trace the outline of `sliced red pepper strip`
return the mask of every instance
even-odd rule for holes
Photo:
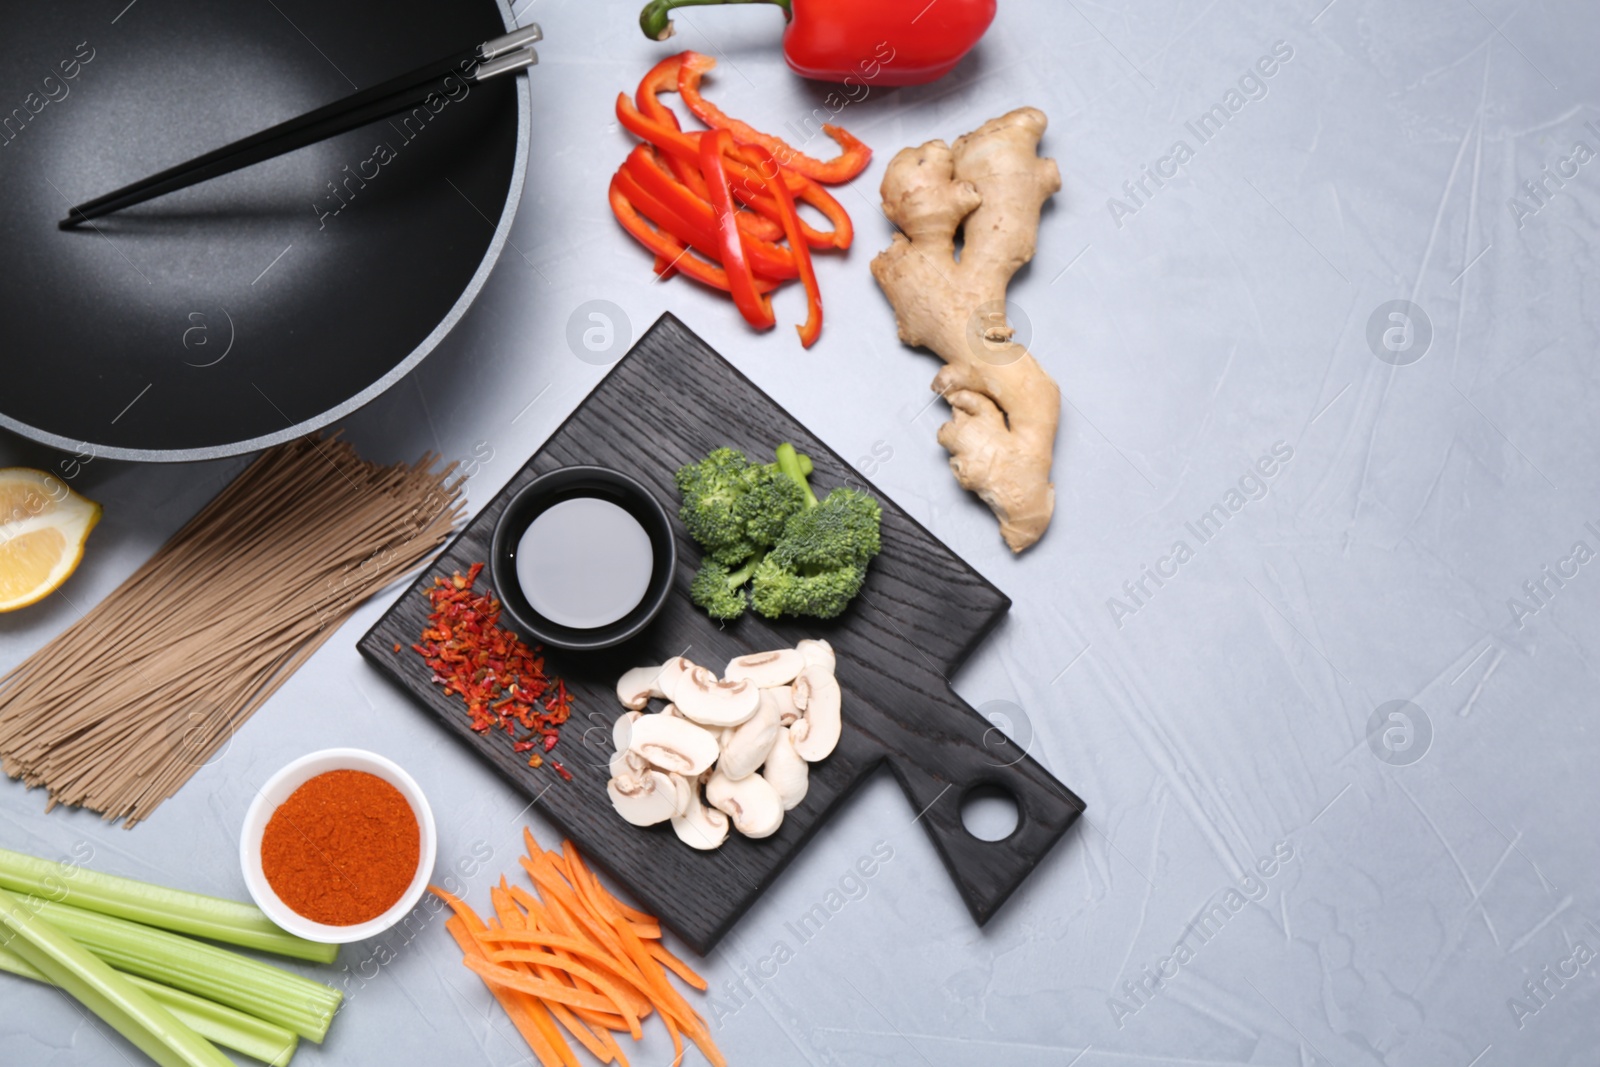
[[[639,215],[648,220],[661,232],[680,244],[689,246],[715,262],[720,255],[720,236],[683,219],[637,182],[625,165],[614,174],[613,184]]]
[[[704,217],[695,213],[683,214],[676,205],[659,197],[654,190],[640,181],[639,176],[647,170],[634,162],[619,169],[613,179],[621,193],[637,212],[670,238],[695,250],[714,262],[720,262],[722,254],[721,238],[714,212],[708,203],[692,201],[704,209]],[[766,242],[758,242],[747,237],[746,247],[754,274],[776,281],[800,276],[792,256],[786,249]],[[774,267],[774,274],[761,270],[762,266]]]
[[[828,243],[841,250],[848,249],[853,241],[853,224],[847,211],[830,193],[814,180],[802,176],[799,190],[793,188],[794,183],[786,182],[797,199],[814,207],[832,223],[833,227]],[[825,247],[810,240],[808,235],[807,243],[814,247]],[[802,221],[803,228],[814,233],[809,226]],[[786,176],[794,172],[784,167]]]
[[[685,219],[638,182],[630,169],[626,165],[614,174],[613,182],[621,194],[633,207],[638,214],[655,225],[661,233],[681,244],[686,245],[713,262],[719,262],[722,254],[720,234],[714,226],[706,226]]]
[[[658,98],[662,91],[676,91],[681,63],[679,55],[673,55],[661,61],[644,76],[635,93],[634,102],[638,110],[648,119],[674,131],[682,130],[677,114]],[[692,155],[666,154],[666,165],[680,182],[694,192],[699,199],[709,204],[707,184],[699,169],[697,149]],[[780,222],[763,215],[740,213],[739,223],[746,233],[770,242],[782,239],[784,232]]]
[[[640,82],[635,94],[635,103],[639,111],[650,120],[676,131],[681,129],[677,114],[658,98],[661,91],[676,91],[680,64],[679,56],[674,55],[663,60],[650,70]],[[704,199],[708,196],[706,183],[697,166],[689,160],[678,156],[668,155],[668,164],[679,179]]]
[[[825,162],[805,155],[779,138],[756,129],[743,121],[732,118],[704,99],[698,90],[703,75],[715,67],[716,59],[690,50],[679,54],[678,91],[693,114],[712,129],[727,129],[738,143],[762,146],[780,160],[785,167],[807,177],[829,184],[837,184],[854,178],[866,168],[872,156],[870,148],[838,126],[824,124],[823,131],[841,146],[841,154]],[[856,0],[867,4],[873,0]]]
[[[731,291],[728,276],[724,270],[713,264],[709,264],[695,256],[680,242],[666,233],[657,229],[639,213],[619,188],[618,183],[614,177],[609,190],[610,205],[619,222],[629,234],[655,255],[666,260],[674,268],[702,283],[725,292]],[[756,279],[755,287],[759,293],[770,293],[780,283],[769,279]]]
[[[712,256],[717,256],[720,245],[715,211],[709,202],[697,197],[664,168],[651,146],[642,144],[635,147],[622,168],[649,199],[660,204],[664,211],[683,221],[687,229],[667,227],[673,235]],[[751,236],[746,232],[746,245],[753,273],[777,279],[800,277],[795,256],[789,249]],[[664,223],[646,202],[625,187],[624,191],[648,217]]]
[[[785,168],[783,173],[790,190],[802,200],[816,208],[833,222],[835,229],[832,233],[819,232],[802,218],[802,227],[807,244],[814,248],[848,248],[853,238],[853,230],[848,215],[840,204],[814,181]],[[660,149],[669,156],[687,159],[699,167],[699,150],[696,136],[671,128],[647,118],[624,93],[618,93],[615,111],[622,126],[630,132]],[[777,222],[778,210],[776,203],[759,191],[762,187],[760,176],[741,160],[734,160],[727,168],[743,180],[734,184],[734,195],[773,221]],[[781,224],[769,237],[781,236]]]
[[[736,305],[747,322],[758,329],[766,329],[776,325],[770,298],[759,293],[748,261],[743,236],[736,222],[736,209],[730,189],[723,158],[732,148],[732,137],[726,130],[708,130],[700,135],[701,170],[707,180],[710,196],[722,242],[722,263],[730,284],[730,292]]]
[[[771,152],[761,145],[745,145],[740,152],[754,164],[767,189],[778,204],[783,215],[783,221],[807,299],[807,318],[804,324],[796,327],[804,348],[810,348],[820,334],[823,316],[820,291],[809,249],[805,244],[800,233],[800,222],[793,200],[785,182],[779,179],[780,165]]]
[[[661,61],[642,79],[635,93],[634,102],[638,110],[648,119],[674,131],[682,131],[677,113],[658,98],[661,91],[677,91],[681,61],[680,55],[672,55]],[[709,202],[706,182],[698,167],[698,146],[688,155],[666,154],[667,165],[679,181],[691,189],[703,200]],[[749,233],[769,241],[781,240],[784,232],[780,222],[762,215],[740,215],[740,225]]]
[[[666,125],[676,130],[681,129],[676,113],[659,100],[659,93],[665,91],[676,91],[681,61],[680,55],[672,55],[661,61],[646,74],[637,87],[634,100],[639,111],[652,121]]]
[[[673,266],[671,262],[659,254],[654,257],[653,268],[654,272],[663,280],[669,279],[677,273],[677,269]]]
[[[812,248],[825,249],[829,248],[848,249],[853,241],[853,224],[846,210],[822,185],[787,168],[781,168],[785,183],[793,197],[812,206],[830,220],[834,228],[830,233],[819,232],[802,218],[801,225],[806,244]],[[756,212],[777,224],[781,235],[781,212],[775,200],[757,189],[765,187],[761,177],[752,167],[744,166],[737,169],[742,179],[733,183],[734,194]]]

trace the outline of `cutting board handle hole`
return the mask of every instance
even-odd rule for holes
[[[1012,836],[1020,826],[1021,812],[1016,794],[1006,786],[993,782],[982,782],[969,788],[962,796],[960,810],[963,827],[971,836],[981,841],[995,843],[1003,841]]]

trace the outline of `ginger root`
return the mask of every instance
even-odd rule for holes
[[[889,164],[881,188],[884,213],[898,229],[890,246],[873,260],[871,270],[896,312],[899,337],[907,345],[927,347],[946,362],[931,385],[949,404],[953,417],[937,432],[960,486],[979,495],[999,519],[1003,538],[1015,553],[1037,542],[1050,521],[1055,500],[1049,474],[1060,411],[1060,389],[1026,349],[1013,341],[1005,310],[1006,289],[1014,273],[1033,257],[1042,204],[1061,187],[1056,162],[1036,155],[1048,119],[1040,110],[1026,106],[989,121],[949,145],[940,139],[900,151]],[[958,230],[964,239],[958,260],[954,244]]]

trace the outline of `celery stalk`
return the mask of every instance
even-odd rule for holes
[[[232,1067],[231,1061],[218,1049],[181,1022],[146,993],[49,922],[32,913],[29,906],[8,891],[0,890],[0,924],[8,930],[10,949],[121,1034],[162,1067]]]
[[[10,948],[0,946],[0,970],[46,984],[52,984],[47,976],[21,957],[16,955]],[[3,935],[7,944],[10,944],[10,933]]]
[[[286,1028],[318,1043],[324,1038],[343,994],[335,989],[225,949],[121,919],[90,912],[62,904],[37,899],[28,902],[38,915],[55,925],[114,968],[200,996]]]
[[[164,887],[41,859],[0,848],[0,888],[31,895],[182,934],[318,963],[332,963],[340,946],[309,941],[284,932],[253,905]]]
[[[132,984],[142,989],[180,1021],[208,1040],[220,1046],[261,1061],[272,1067],[288,1067],[300,1039],[294,1033],[236,1010],[134,975],[124,975]],[[53,984],[45,974],[6,948],[0,948],[0,970],[46,984]]]

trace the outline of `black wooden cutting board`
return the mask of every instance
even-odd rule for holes
[[[530,460],[359,642],[359,650],[380,670],[408,690],[449,730],[519,788],[596,863],[701,954],[708,952],[854,789],[886,762],[907,795],[911,814],[928,833],[972,915],[981,925],[1009,897],[1084,808],[1083,802],[955,695],[946,681],[1009,608],[1009,599],[915,522],[675,318],[665,314]],[[674,471],[724,444],[765,460],[783,440],[813,457],[818,494],[849,481],[875,494],[883,505],[883,552],[872,564],[863,591],[842,617],[826,622],[804,619],[770,622],[752,613],[723,628],[690,603],[687,589],[700,559],[698,547],[678,528],[679,569],[675,593],[656,621],[636,639],[601,653],[548,653],[548,668],[565,679],[575,696],[573,716],[553,753],[574,777],[563,781],[549,765],[531,769],[505,733],[474,734],[460,698],[445,696],[412,646],[425,626],[431,580],[487,560],[494,523],[513,493],[540,474],[572,464],[600,464],[626,472],[651,488],[675,513]],[[668,825],[637,829],[616,816],[605,794],[612,722],[622,711],[613,688],[622,671],[682,654],[718,673],[737,654],[789,646],[804,637],[824,637],[835,647],[844,702],[844,733],[833,755],[811,767],[809,793],[771,838],[751,841],[733,832],[721,849],[702,853],[681,843]],[[978,787],[1001,789],[1016,798],[1020,819],[1014,833],[999,842],[980,841],[964,828],[960,814],[963,798]]]

